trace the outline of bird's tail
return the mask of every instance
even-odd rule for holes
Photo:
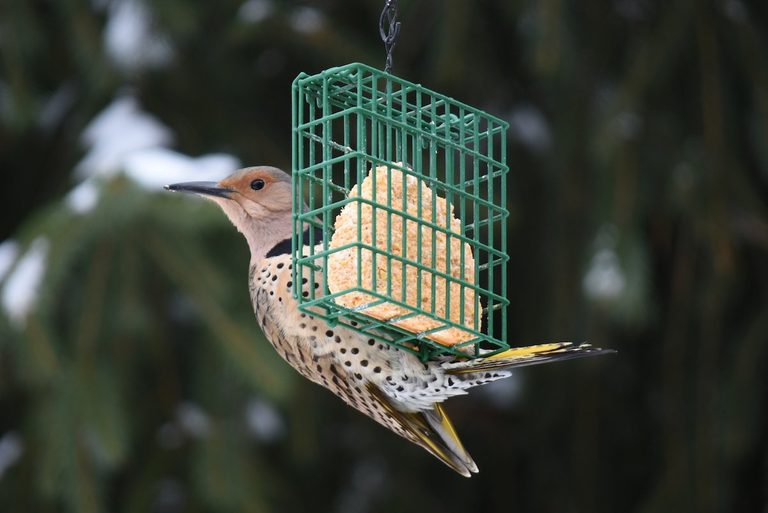
[[[454,470],[465,477],[469,477],[474,473],[478,473],[478,468],[470,455],[464,447],[443,407],[440,403],[434,403],[433,409],[414,412],[403,411],[396,408],[388,397],[375,385],[369,384],[368,389],[384,409],[391,417],[404,431],[404,436],[425,449]]]
[[[441,404],[437,401],[430,410],[412,412],[399,410],[384,392],[370,382],[367,387],[377,402],[384,410],[402,429],[402,435],[421,446],[464,477],[469,477],[478,471],[476,464],[463,446],[451,422]],[[457,376],[454,385],[459,388],[467,388],[508,376],[511,368],[609,353],[614,351],[595,348],[587,344],[575,346],[570,343],[552,343],[512,349],[487,357],[464,361],[443,363],[445,373]]]
[[[483,357],[471,360],[446,363],[442,365],[448,374],[462,375],[501,370],[507,370],[512,368],[546,363],[611,353],[615,353],[614,350],[596,348],[588,344],[573,345],[570,341],[563,343],[550,343],[510,349],[488,357]]]

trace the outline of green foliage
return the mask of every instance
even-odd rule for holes
[[[236,286],[245,275],[245,255],[232,260],[211,251],[222,238],[234,247],[239,241],[226,222],[209,206],[178,198],[170,199],[146,192],[120,177],[101,184],[101,199],[92,211],[76,215],[64,204],[49,207],[25,226],[25,232],[48,241],[47,266],[36,307],[25,321],[15,321],[22,330],[6,348],[14,375],[9,395],[24,393],[28,439],[36,441],[24,463],[37,478],[35,486],[43,501],[63,502],[73,511],[101,511],[106,504],[107,482],[154,452],[155,440],[164,422],[173,422],[176,407],[190,397],[197,374],[205,374],[208,382],[237,380],[234,393],[242,399],[254,393],[283,403],[292,388],[293,375],[279,370],[278,360],[252,322],[245,289]],[[238,498],[225,491],[238,486],[234,474],[245,480],[259,456],[234,449],[235,440],[244,439],[245,423],[242,418],[213,428],[194,452],[192,476],[217,475],[228,486],[223,491],[214,484],[199,487],[201,498],[226,505],[235,512],[262,500],[255,489]],[[38,503],[34,495],[20,502],[32,508]],[[238,456],[225,463],[220,448]],[[219,350],[215,356],[201,357],[211,346]],[[205,407],[214,407],[219,400],[215,395]],[[231,467],[239,465],[222,473],[218,467]]]

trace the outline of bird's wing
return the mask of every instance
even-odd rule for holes
[[[550,343],[510,349],[488,357],[464,361],[447,362],[442,365],[447,373],[453,375],[462,375],[527,366],[604,354],[615,353],[614,350],[596,348],[588,344],[581,344],[576,346],[568,342],[563,343]]]
[[[374,384],[369,382],[367,388],[381,406],[400,426],[410,436],[405,436],[418,444],[460,474],[470,478],[472,473],[477,473],[478,469],[472,458],[463,446],[450,420],[442,407],[439,403],[434,404],[433,409],[414,412],[405,412],[397,409],[387,395]]]

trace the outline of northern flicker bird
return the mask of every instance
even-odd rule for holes
[[[198,194],[217,203],[233,224],[244,235],[250,249],[249,290],[255,315],[268,340],[283,359],[306,378],[328,389],[348,404],[403,437],[421,446],[460,474],[467,477],[478,471],[476,464],[463,446],[442,405],[447,398],[467,393],[470,388],[510,376],[512,368],[602,354],[610,352],[584,344],[552,343],[512,349],[486,358],[466,359],[445,357],[424,363],[413,354],[340,326],[331,327],[323,320],[300,311],[293,296],[291,243],[292,217],[291,177],[275,167],[251,167],[236,172],[220,182],[199,182],[181,183],[165,186],[169,190]],[[300,285],[302,293],[321,285],[305,280]]]

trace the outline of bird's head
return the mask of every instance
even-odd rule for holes
[[[237,229],[245,236],[250,248],[252,261],[259,261],[275,245],[291,236],[291,219],[292,203],[291,180],[290,176],[278,168],[263,166],[241,169],[219,182],[190,182],[167,185],[167,190],[198,194],[218,204]]]

